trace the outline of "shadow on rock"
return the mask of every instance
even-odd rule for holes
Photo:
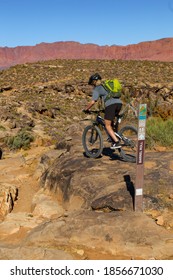
[[[132,183],[130,175],[125,175],[124,178],[124,180],[126,184],[127,190],[130,194],[132,199],[133,205],[133,209],[134,207],[135,193],[135,188],[133,182]]]
[[[114,150],[112,150],[108,147],[106,147],[105,149],[104,147],[102,154],[105,156],[110,157],[111,160],[118,160],[122,161],[122,158],[117,153],[116,154]]]

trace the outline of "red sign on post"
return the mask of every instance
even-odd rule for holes
[[[144,163],[145,143],[145,137],[146,121],[147,109],[147,105],[145,104],[140,104],[139,107],[138,127],[138,143],[137,152],[136,169],[136,173],[135,192],[135,211],[142,211],[143,209],[143,194],[144,174]]]

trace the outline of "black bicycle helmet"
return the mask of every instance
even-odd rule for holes
[[[90,77],[88,83],[90,85],[92,85],[93,81],[96,80],[101,80],[102,79],[100,75],[97,73],[96,73],[91,76]]]

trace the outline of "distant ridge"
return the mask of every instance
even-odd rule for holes
[[[162,61],[173,62],[173,38],[164,38],[159,40],[143,42],[137,44],[133,44],[125,46],[111,45],[113,46],[101,46],[94,44],[82,44],[77,42],[69,41],[63,42],[45,43],[41,43],[34,46],[19,46],[14,48],[4,47],[0,47],[0,69],[12,66],[17,64],[21,64],[29,62],[35,62],[44,60],[65,59],[104,59],[108,60],[112,59],[119,60],[139,60]]]

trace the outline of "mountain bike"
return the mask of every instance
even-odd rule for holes
[[[96,117],[92,123],[84,128],[83,134],[82,137],[82,142],[83,146],[86,156],[90,157],[91,158],[96,158],[100,157],[103,151],[104,145],[104,141],[102,131],[106,131],[105,132],[107,136],[107,140],[108,142],[112,142],[112,141],[106,129],[104,119],[101,115],[102,114],[100,113],[104,111],[98,110],[100,111],[90,111],[91,114],[96,114]],[[119,125],[124,115],[129,108],[130,107],[133,111],[136,117],[137,117],[137,112],[135,108],[133,107],[131,103],[128,103],[123,111],[123,112],[118,115],[117,116],[115,122],[112,126],[115,134],[119,140],[120,144],[121,144],[121,148],[116,149],[120,154],[121,158],[125,161],[132,162],[136,162],[137,142],[137,128],[131,125],[127,125],[123,126],[119,131]]]

